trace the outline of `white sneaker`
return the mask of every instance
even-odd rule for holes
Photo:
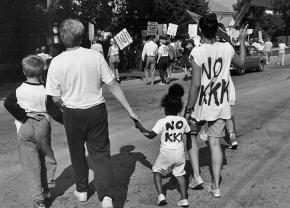
[[[166,85],[166,83],[161,82],[158,84],[162,86]]]
[[[74,191],[74,195],[78,200],[80,202],[86,202],[87,200],[87,192],[82,192]]]
[[[220,198],[221,196],[221,190],[219,189],[212,189],[211,185],[210,187],[207,188],[207,192],[211,193],[215,198]]]
[[[191,183],[189,184],[189,188],[193,189],[203,184],[204,183],[202,178],[200,177],[202,176],[199,176],[195,179],[193,178]]]
[[[113,204],[112,199],[111,197],[105,196],[103,199],[102,204],[102,208],[114,208]]]
[[[232,143],[231,141],[231,145],[227,148],[234,150],[236,150],[238,147],[238,142],[237,141],[233,141]]]
[[[158,197],[158,203],[156,203],[160,206],[162,206],[167,205],[166,198],[164,194],[160,194]]]
[[[179,206],[177,207],[189,207],[189,204],[187,199],[183,199],[179,201],[178,201],[177,205]]]

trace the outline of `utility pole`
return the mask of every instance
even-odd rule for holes
[[[288,42],[288,28],[287,13],[287,5],[286,0],[284,0],[284,11],[285,25],[285,31],[286,41],[286,45]]]

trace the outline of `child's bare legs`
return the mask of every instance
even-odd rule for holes
[[[211,152],[212,169],[213,173],[212,180],[212,187],[211,187],[213,190],[220,189],[220,184],[219,184],[221,176],[221,171],[223,159],[223,156],[220,143],[220,138],[213,137],[209,137],[209,144]]]
[[[229,148],[232,149],[236,149],[238,145],[237,139],[236,137],[236,133],[235,120],[233,114],[231,118],[231,119],[226,120],[226,127],[229,134],[230,139],[230,143],[231,143]]]
[[[186,181],[184,176],[178,176],[180,177],[176,177],[177,181],[178,182],[181,196],[181,199],[187,199],[188,197],[186,186]]]
[[[158,195],[163,194],[162,185],[162,177],[161,173],[155,172],[154,175],[154,181],[155,185]]]

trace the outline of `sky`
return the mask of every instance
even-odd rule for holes
[[[232,5],[236,3],[238,1],[236,0],[209,0],[209,3],[210,7],[213,7],[215,5],[220,5],[224,8],[228,8],[226,9],[233,11],[233,9]],[[217,4],[216,4],[213,2],[217,2]],[[215,9],[211,8],[212,9],[214,10]],[[218,7],[217,9],[219,9]],[[221,7],[220,9],[222,9]]]

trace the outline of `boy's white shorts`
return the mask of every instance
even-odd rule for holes
[[[172,171],[172,174],[176,177],[182,176],[186,173],[184,169],[185,165],[185,153],[184,149],[178,149],[176,150],[161,148],[159,154],[153,167],[152,168],[153,172],[161,173],[162,175],[166,175]]]

